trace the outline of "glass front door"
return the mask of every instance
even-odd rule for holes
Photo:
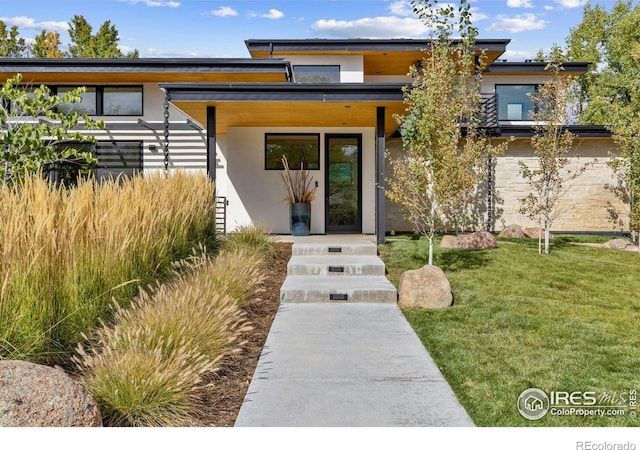
[[[361,165],[362,139],[361,135],[327,135],[325,143],[326,161],[326,223],[326,233],[360,233],[362,229],[362,216],[361,209],[362,205],[361,192]]]

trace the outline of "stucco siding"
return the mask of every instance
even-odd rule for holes
[[[375,129],[367,128],[229,128],[226,138],[219,140],[221,157],[226,161],[226,168],[219,172],[219,184],[221,191],[225,192],[229,202],[227,219],[228,231],[232,231],[239,226],[254,224],[264,224],[273,234],[289,234],[289,206],[284,200],[286,192],[278,170],[265,170],[265,133],[320,133],[320,170],[310,171],[314,181],[318,182],[317,198],[312,202],[311,225],[310,233],[315,234],[325,234],[325,134],[361,134],[363,147],[362,168],[362,214],[363,218],[362,233],[371,234],[375,233]],[[224,179],[227,186],[221,186]]]

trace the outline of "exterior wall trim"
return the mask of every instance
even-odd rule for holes
[[[401,83],[366,83],[315,84],[272,83],[166,83],[159,86],[170,93],[173,102],[202,101],[314,101],[322,102],[329,101],[380,101],[403,102],[402,88],[407,84]]]

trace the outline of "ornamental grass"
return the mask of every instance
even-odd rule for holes
[[[29,360],[34,362],[66,365],[83,332],[98,325],[101,319],[108,320],[113,313],[113,301],[124,306],[137,294],[138,286],[147,284],[169,272],[172,261],[189,255],[195,243],[210,238],[214,231],[213,185],[205,175],[191,175],[178,172],[167,177],[163,174],[137,176],[98,183],[93,180],[82,180],[73,188],[56,187],[37,176],[27,177],[19,187],[0,186],[0,358]]]
[[[201,395],[209,374],[218,370],[224,357],[240,350],[239,336],[249,328],[242,307],[248,294],[256,291],[264,276],[261,252],[244,249],[223,250],[215,259],[204,252],[175,265],[174,280],[167,284],[158,284],[149,292],[142,291],[129,308],[117,307],[113,325],[105,324],[90,336],[88,348],[80,346],[76,361],[88,390],[98,400],[106,426],[185,426],[193,423],[202,403]]]

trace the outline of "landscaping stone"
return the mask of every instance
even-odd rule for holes
[[[637,250],[637,246],[630,241],[625,239],[613,239],[603,244],[604,249],[605,248],[621,250],[628,250],[630,251]]]
[[[541,229],[537,227],[529,227],[531,228],[527,228],[523,229],[523,231],[526,236],[527,237],[537,239],[540,235],[544,240],[544,229]],[[551,233],[550,232],[549,237],[551,239],[553,238],[553,234]]]
[[[63,370],[23,361],[8,360],[0,362],[0,427],[102,427],[101,415],[96,402],[80,384],[73,381]]]
[[[398,289],[398,298],[399,306],[405,308],[420,308],[437,309],[449,307],[453,304],[453,296],[449,282],[444,273],[439,267],[431,265],[426,265],[420,269],[410,270],[403,273],[400,279]]]
[[[508,238],[526,238],[525,234],[523,230],[518,224],[513,224],[506,227],[499,233],[499,237]]]
[[[446,235],[441,239],[440,247],[454,249],[492,249],[497,247],[497,243],[495,237],[490,233],[486,231],[480,231],[469,234],[454,236]]]

